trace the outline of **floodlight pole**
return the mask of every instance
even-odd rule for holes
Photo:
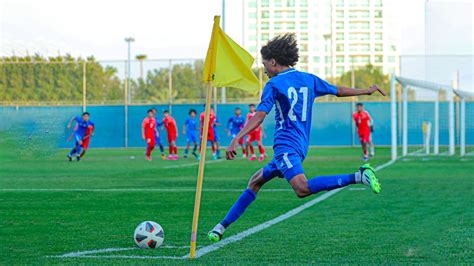
[[[131,43],[135,41],[136,40],[132,37],[128,37],[124,39],[127,43],[128,47],[128,56],[127,63],[128,67],[127,80],[128,93],[127,98],[128,98],[128,102],[131,103],[131,93],[130,84],[131,66]]]

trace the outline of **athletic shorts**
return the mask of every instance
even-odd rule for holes
[[[90,140],[90,135],[89,137],[83,140],[83,146],[82,144],[83,150],[87,150],[88,148],[88,147]]]
[[[168,143],[175,142],[177,138],[176,134],[170,134],[168,131]]]
[[[75,141],[76,145],[79,145],[79,141],[83,141],[83,137],[85,137],[79,134],[75,133],[74,136]]]
[[[215,140],[214,131],[211,127],[208,129],[208,139],[206,140],[210,141],[214,141]],[[202,133],[203,133],[201,130],[201,139],[202,137]]]
[[[244,141],[244,138],[242,138],[239,140],[239,144],[242,145],[243,145]],[[238,134],[233,134],[231,136],[233,140],[237,135]]]
[[[193,134],[188,134],[186,135],[187,139],[187,143],[189,144],[190,143],[198,143],[199,141],[198,137],[196,133],[191,133]]]
[[[304,174],[304,170],[302,166],[303,158],[299,154],[295,152],[290,150],[290,151],[282,153],[275,153],[274,157],[271,162],[266,165],[263,170],[263,178],[268,181],[275,177],[285,178],[289,183],[293,177],[300,174]]]
[[[146,138],[147,146],[150,147],[155,147],[156,143],[156,139],[154,138]]]
[[[361,143],[366,143],[370,141],[371,134],[370,131],[367,131],[363,132],[358,132],[359,139]]]
[[[261,141],[261,131],[253,131],[249,133],[247,137],[247,142],[260,141]]]
[[[155,140],[156,144],[161,144],[161,142],[160,135],[156,135],[155,133]]]

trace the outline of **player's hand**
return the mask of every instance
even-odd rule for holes
[[[71,124],[68,124],[67,129],[70,130],[71,128]]]
[[[231,142],[231,143],[227,149],[226,154],[226,159],[229,160],[233,160],[237,154],[238,142],[237,138],[234,138]]]
[[[375,84],[371,86],[368,90],[368,95],[372,95],[373,93],[377,91],[384,96],[388,95],[387,94]]]

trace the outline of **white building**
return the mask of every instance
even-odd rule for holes
[[[385,10],[383,0],[253,0],[243,0],[243,46],[258,58],[259,48],[271,38],[279,34],[290,32],[295,32],[297,36],[300,50],[300,60],[296,68],[314,73],[322,77],[338,76],[354,68],[371,64],[382,68],[385,73],[398,72],[399,59],[395,41],[386,28]]]

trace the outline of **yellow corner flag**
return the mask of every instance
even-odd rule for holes
[[[204,66],[203,81],[207,83],[207,82],[211,81],[215,87],[232,87],[241,89],[249,92],[255,95],[259,90],[259,81],[251,69],[254,59],[246,50],[241,47],[222,31],[219,25],[220,23],[220,16],[215,16],[212,34]]]
[[[242,89],[255,94],[259,91],[259,81],[251,70],[253,59],[251,55],[237,44],[222,31],[219,25],[220,21],[220,16],[215,16],[211,40],[207,54],[204,68],[203,81],[207,83],[207,89],[204,121],[203,128],[197,181],[191,237],[190,253],[189,256],[192,260],[200,255],[196,253],[196,245],[198,224],[203,181],[205,164],[210,115],[210,110],[212,91],[212,87],[233,87]]]

